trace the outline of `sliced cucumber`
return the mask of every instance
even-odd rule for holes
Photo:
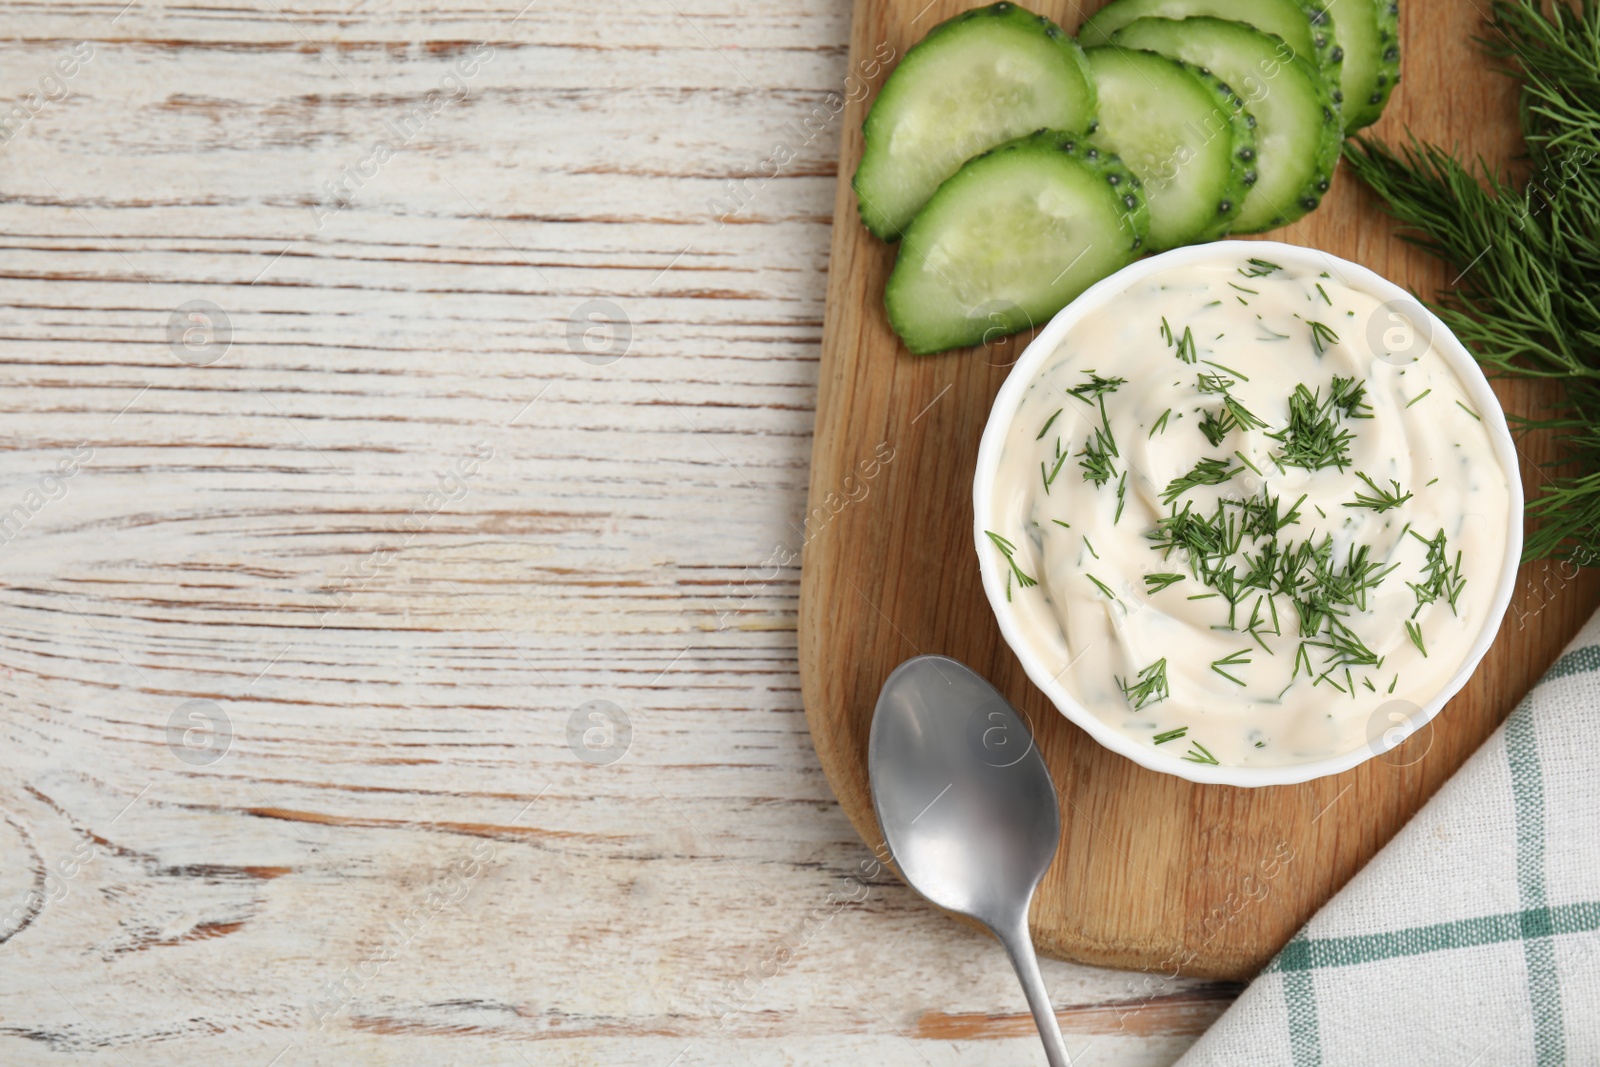
[[[1241,100],[1215,76],[1195,66],[1156,53],[1107,46],[1085,50],[1100,101],[1100,116],[1089,140],[1117,156],[1139,178],[1148,201],[1150,220],[1146,248],[1152,252],[1217,238],[1226,233],[1241,210],[1248,187],[1245,176],[1255,170],[1255,133]]]
[[[1347,6],[1341,9],[1340,31],[1345,45],[1345,61],[1342,79],[1344,95],[1345,132],[1350,133],[1377,121],[1399,77],[1398,3],[1393,0],[1341,0]]]
[[[884,296],[890,322],[912,352],[924,354],[986,341],[1043,323],[1094,282],[1134,260],[1149,226],[1147,209],[1138,180],[1118,160],[1070,132],[1043,130],[1007,143],[968,162],[937,190],[906,231]]]
[[[1136,19],[1148,17],[1179,19],[1200,16],[1237,21],[1283,39],[1297,55],[1315,64],[1330,83],[1337,85],[1342,55],[1337,45],[1333,15],[1328,9],[1333,5],[1320,0],[1115,0],[1084,23],[1079,30],[1080,43],[1086,48],[1107,45],[1115,32]]]
[[[957,16],[937,26],[911,50],[889,78],[864,123],[864,152],[853,181],[862,220],[874,234],[889,241],[897,238],[934,191],[968,159],[1003,142],[1039,129],[1087,130],[1097,109],[1093,85],[1078,43],[1054,23],[1010,3],[998,3]]]
[[[1232,87],[1256,120],[1257,179],[1251,186],[1232,229],[1242,234],[1263,231],[1295,220],[1316,207],[1329,186],[1339,153],[1342,129],[1339,112],[1326,83],[1314,67],[1294,54],[1285,42],[1241,23],[1206,17],[1193,17],[1180,20],[1145,18],[1134,20],[1111,35],[1114,46],[1152,50],[1205,68]]]

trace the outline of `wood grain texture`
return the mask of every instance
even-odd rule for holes
[[[970,531],[970,484],[978,443],[994,395],[1027,338],[926,358],[907,354],[887,326],[880,295],[895,254],[858,225],[848,177],[861,151],[859,121],[871,102],[868,96],[846,110],[810,489],[811,515],[836,515],[808,550],[802,580],[799,639],[804,693],[814,743],[833,787],[864,840],[878,842],[864,761],[872,707],[888,671],[913,653],[951,654],[988,676],[1029,716],[1060,793],[1063,845],[1035,900],[1031,923],[1041,951],[1063,958],[1141,970],[1159,987],[1172,972],[1234,979],[1247,978],[1394,833],[1501,721],[1600,600],[1596,580],[1546,564],[1525,565],[1502,632],[1471,683],[1432,723],[1387,759],[1303,786],[1254,790],[1199,786],[1142,769],[1099,747],[1051,708],[1005,647],[982,592]],[[1489,31],[1478,5],[1412,0],[1402,4],[1403,80],[1374,134],[1393,140],[1404,131],[1498,163],[1518,152],[1513,81],[1490,73],[1470,38]],[[1319,211],[1268,236],[1348,257],[1428,297],[1452,281],[1439,264],[1401,242],[1371,196],[1346,174],[1338,177]],[[948,0],[859,0],[852,28],[852,63],[886,46],[899,56],[935,23],[969,6]],[[883,441],[896,456],[857,503],[839,504],[857,488],[861,459]],[[1536,489],[1551,441],[1523,440],[1525,486]],[[1529,385],[1497,383],[1497,392],[1510,411],[1528,411],[1539,401]],[[1096,7],[1049,2],[1038,8],[1070,29]]]
[[[846,1],[657,0],[605,7],[571,0],[422,4],[412,0],[6,4],[0,42],[0,98],[46,100],[0,148],[0,1064],[329,1065],[1013,1064],[1039,1054],[1005,958],[983,937],[948,923],[881,871],[831,795],[808,739],[797,671],[796,602],[840,123],[803,125],[846,80]],[[1125,975],[1057,962],[1045,972],[1084,1063],[1169,1064],[1226,1005],[1231,987],[1181,981],[1147,996]],[[231,743],[215,763],[184,763],[168,725],[189,700],[209,700],[231,723]],[[167,333],[174,308],[203,299],[227,314],[232,343],[178,348]],[[631,717],[630,744],[579,715],[590,701],[609,701]],[[84,40],[94,49],[60,91],[40,84]],[[483,43],[495,49],[470,77],[451,71]],[[763,165],[780,142],[795,154],[775,175]],[[615,306],[591,322],[577,309],[600,298]],[[405,145],[374,167],[376,142]]]

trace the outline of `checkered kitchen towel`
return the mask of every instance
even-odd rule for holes
[[[1597,614],[1507,721],[1384,849],[1292,939],[1239,999],[1180,1061],[1179,1067],[1262,1065],[1402,1065],[1406,1067],[1491,1067],[1504,1064],[1600,1065],[1600,618]]]

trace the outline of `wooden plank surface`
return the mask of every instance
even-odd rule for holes
[[[1015,1064],[1039,1056],[1014,979],[988,939],[948,922],[880,870],[833,798],[806,734],[794,622],[841,118],[805,126],[847,82],[848,3],[657,0],[607,7],[567,0],[425,5],[409,0],[7,4],[0,28],[0,96],[42,102],[0,147],[0,517],[26,511],[0,532],[0,1061],[8,1065],[327,1064]],[[1046,975],[1082,1063],[1169,1064],[1226,1004],[1232,987],[1181,980],[1151,990],[1141,977],[1048,961]],[[181,314],[175,351],[172,312],[208,300],[227,316],[229,340]],[[629,738],[585,717],[595,700],[627,712]],[[494,50],[469,76],[452,69],[483,43]],[[232,738],[222,749],[204,716],[221,713]],[[377,142],[405,142],[378,164]]]
[[[1061,795],[1062,849],[1035,898],[1031,924],[1041,950],[1058,957],[1139,970],[1158,987],[1172,973],[1239,979],[1248,977],[1391,836],[1498,724],[1594,608],[1600,589],[1592,576],[1546,563],[1525,566],[1500,636],[1469,686],[1400,750],[1342,775],[1299,786],[1253,790],[1195,785],[1141,768],[1101,748],[1059,715],[1029,682],[1001,638],[982,592],[971,537],[970,484],[978,443],[992,400],[1026,338],[930,357],[911,357],[897,342],[882,311],[881,292],[895,254],[858,225],[848,178],[860,153],[859,121],[872,99],[865,94],[846,110],[810,491],[811,515],[827,522],[806,555],[800,614],[801,673],[813,740],[834,789],[865,841],[878,842],[864,762],[871,712],[883,679],[901,660],[918,653],[952,654],[995,681],[1030,718]],[[1403,80],[1374,134],[1393,140],[1409,128],[1421,137],[1499,163],[1517,153],[1514,82],[1488,72],[1472,36],[1491,32],[1478,5],[1413,0],[1402,5]],[[1369,193],[1342,174],[1317,213],[1269,235],[1359,262],[1428,297],[1454,281],[1441,265],[1401,242]],[[970,6],[951,0],[858,0],[852,32],[852,65],[886,50],[899,56],[935,23]],[[1535,490],[1551,441],[1524,440],[1523,483]],[[1538,400],[1532,387],[1501,382],[1497,391],[1510,412],[1529,412]],[[1038,8],[1070,29],[1099,5],[1049,3]],[[870,482],[861,477],[875,449],[894,456]]]

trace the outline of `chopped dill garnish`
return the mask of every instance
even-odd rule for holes
[[[1168,682],[1166,673],[1167,662],[1164,656],[1139,672],[1135,680],[1130,683],[1120,678],[1115,679],[1136,711],[1150,704],[1159,702],[1169,696]]]
[[[1226,460],[1214,458],[1203,458],[1186,474],[1171,480],[1162,494],[1163,503],[1171,505],[1184,493],[1196,487],[1221,484],[1245,468],[1235,467],[1230,469]]]
[[[1093,575],[1085,572],[1085,576],[1108,598],[1126,610],[1126,606],[1109,587]]]
[[[1242,500],[1225,500],[1224,504],[1240,508],[1243,518],[1243,533],[1258,538],[1274,538],[1283,528],[1300,522],[1299,506],[1307,498],[1304,493],[1284,515],[1279,517],[1280,497],[1270,495],[1263,489],[1258,495]],[[1275,543],[1268,547],[1274,551],[1277,547]]]
[[[1432,388],[1429,387],[1408,402],[1405,406],[1407,409],[1428,395],[1432,392]]]
[[[1365,383],[1356,379],[1335,376],[1331,379],[1330,399],[1334,407],[1340,410],[1346,419],[1361,418],[1371,418],[1370,407],[1365,401]]]
[[[1071,529],[1070,523],[1057,519],[1052,519],[1051,521],[1060,526],[1064,528]]]
[[[1311,391],[1302,382],[1288,397],[1289,419],[1283,429],[1266,434],[1283,446],[1272,458],[1281,466],[1293,466],[1315,471],[1330,466],[1342,469],[1350,463],[1349,448],[1354,433],[1340,426],[1340,414],[1349,419],[1361,405],[1365,388],[1349,379],[1334,377],[1327,398],[1322,396],[1321,390]]]
[[[1411,530],[1411,535],[1427,547],[1422,582],[1407,582],[1415,594],[1417,605],[1411,616],[1413,620],[1423,607],[1444,596],[1454,615],[1457,609],[1457,601],[1466,581],[1461,572],[1462,554],[1458,549],[1452,566],[1447,557],[1447,539],[1442,527],[1433,539],[1425,538]]]
[[[1391,491],[1378,487],[1369,476],[1362,472],[1356,472],[1356,476],[1366,483],[1371,492],[1366,494],[1358,490],[1353,501],[1344,503],[1345,508],[1369,508],[1380,514],[1390,509],[1400,506],[1413,497],[1410,491],[1402,492],[1398,481],[1390,479]]]
[[[1191,364],[1195,362],[1197,351],[1191,328],[1186,326],[1181,336],[1175,335],[1165,317],[1161,318],[1161,333],[1166,344],[1170,347],[1176,345],[1175,355],[1180,361]]]
[[[1098,554],[1095,550],[1087,535],[1084,535],[1083,539],[1085,546],[1092,556],[1097,560],[1100,558]]]
[[[1144,581],[1147,587],[1147,593],[1154,594],[1180,581],[1184,580],[1185,576],[1177,573],[1153,573],[1144,575]]]
[[[1265,477],[1262,471],[1258,468],[1239,450],[1234,450],[1233,454],[1239,458],[1250,469],[1259,476]]]
[[[1044,461],[1040,462],[1042,479],[1046,493],[1048,494],[1053,483],[1068,456],[1064,453],[1060,453],[1055,458],[1055,463],[1053,468],[1047,470]]]
[[[1101,427],[1096,427],[1079,454],[1084,479],[1092,481],[1098,487],[1104,486],[1117,472],[1112,457],[1117,455],[1114,442]]]
[[[1101,417],[1100,425],[1093,429],[1082,450],[1078,453],[1084,479],[1093,481],[1097,488],[1102,487],[1117,473],[1113,458],[1120,456],[1109,422],[1104,400],[1104,393],[1114,391],[1125,379],[1103,379],[1093,374],[1093,380],[1078,388],[1097,390],[1093,393],[1097,400]]]
[[[1197,427],[1212,447],[1220,446],[1231,428],[1225,411],[1213,410],[1207,409],[1202,414],[1202,418]]]
[[[1152,439],[1156,432],[1164,432],[1172,409],[1168,408],[1155,423],[1147,436],[1147,439]]]
[[[1062,413],[1064,409],[1058,408],[1049,418],[1043,426],[1036,437],[1036,441],[1042,439],[1049,430],[1056,420]]]
[[[1183,726],[1154,735],[1153,740],[1153,744],[1160,745],[1172,740],[1181,738],[1185,736],[1188,730],[1188,726]]]
[[[1123,472],[1120,477],[1117,490],[1117,502],[1113,522],[1113,526],[1118,523],[1123,512],[1125,504],[1127,473]]]
[[[1423,655],[1426,658],[1428,654],[1424,644],[1419,625],[1413,621],[1409,619],[1405,621],[1405,627],[1408,635],[1413,643]]]
[[[1259,291],[1257,290],[1241,286],[1235,283],[1229,282],[1228,284],[1232,287],[1241,292],[1249,293],[1253,295],[1259,295]]]
[[[1002,554],[1021,587],[1028,588],[1038,584],[1036,579],[1026,574],[1017,563],[1014,558],[1016,547],[1012,542],[995,532],[985,530],[986,534]],[[1009,583],[1008,585],[1008,600],[1009,598]]]
[[[1197,389],[1202,394],[1221,394],[1223,398],[1223,409],[1204,411],[1199,429],[1213,447],[1219,446],[1224,437],[1235,428],[1250,429],[1265,428],[1266,423],[1251,412],[1228,392],[1237,381],[1219,373],[1203,373],[1197,374]]]
[[[1238,273],[1245,277],[1250,278],[1262,277],[1281,270],[1282,266],[1257,258],[1252,258],[1247,261],[1251,268],[1248,272],[1243,268],[1239,268]]]
[[[1115,392],[1121,385],[1125,384],[1126,379],[1119,377],[1106,378],[1093,371],[1084,371],[1090,380],[1077,386],[1070,388],[1068,392],[1079,399],[1088,402],[1102,396],[1107,393]]]
[[[1438,482],[1439,478],[1437,476],[1431,480],[1427,483],[1425,483],[1425,487],[1429,487]]]
[[[1332,302],[1323,288],[1319,283],[1315,283],[1315,288],[1329,306],[1332,307]]]
[[[1316,355],[1321,356],[1334,344],[1339,343],[1339,337],[1335,332],[1324,324],[1314,321],[1307,323],[1311,327],[1313,344]]]
[[[1226,366],[1211,360],[1202,360],[1201,362],[1219,369],[1233,376],[1242,381],[1250,381],[1249,377],[1238,371]]]
[[[1460,401],[1458,399],[1455,403],[1476,420],[1482,422],[1481,417],[1475,412]]]
[[[1200,742],[1191,740],[1192,749],[1182,758],[1186,761],[1217,766],[1219,762]]]
[[[1251,650],[1247,648],[1211,663],[1211,669],[1223,677],[1242,687],[1246,684],[1243,681],[1222,668],[1229,666],[1249,665],[1252,661],[1248,658]]]

